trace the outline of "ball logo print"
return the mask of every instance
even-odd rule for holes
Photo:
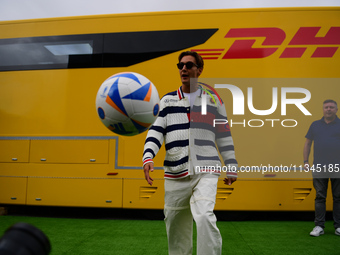
[[[104,81],[98,91],[96,99],[96,105],[97,113],[101,121],[108,129],[117,134],[127,136],[133,136],[141,133],[147,130],[157,118],[159,111],[159,96],[156,87],[147,78],[140,74],[132,72],[126,72],[113,75]]]

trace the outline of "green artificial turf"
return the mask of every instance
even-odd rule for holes
[[[69,254],[74,255],[103,255],[107,254],[124,255],[140,255],[144,254],[151,255],[167,255],[167,242],[164,222],[160,220],[143,220],[91,219],[63,218],[36,217],[16,216],[6,215],[8,216],[0,216],[0,236],[2,236],[5,230],[14,223],[21,222],[29,223],[42,230],[48,237],[52,246],[51,255]],[[335,236],[332,221],[326,221],[325,235],[318,237],[310,237],[309,233],[313,227],[313,222],[301,221],[219,221],[218,225],[223,239],[223,254],[240,254],[244,255],[251,254],[262,255],[283,254],[304,254],[309,255],[340,254],[340,236]],[[197,253],[195,248],[193,254]]]

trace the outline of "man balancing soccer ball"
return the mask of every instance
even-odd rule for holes
[[[160,114],[149,130],[145,142],[143,158],[143,166],[146,181],[152,186],[153,180],[149,173],[153,171],[153,159],[158,152],[164,140],[165,142],[166,154],[164,162],[165,196],[164,210],[169,252],[170,255],[187,254],[192,254],[193,220],[195,220],[197,229],[197,255],[209,255],[222,254],[222,240],[219,230],[216,225],[216,218],[213,211],[215,204],[218,178],[221,171],[197,171],[197,165],[199,170],[211,166],[221,165],[218,154],[218,149],[228,169],[234,169],[227,173],[224,183],[230,185],[237,179],[237,162],[235,158],[234,146],[230,131],[229,125],[218,125],[223,127],[213,128],[213,123],[207,123],[207,118],[201,118],[201,102],[210,102],[211,92],[207,93],[198,83],[193,81],[199,77],[203,70],[203,59],[196,52],[186,51],[179,54],[179,63],[177,64],[182,84],[177,91],[166,94],[160,101]],[[221,100],[221,104],[216,105],[212,103],[208,105],[209,117],[213,116],[217,119],[227,119],[224,105]]]

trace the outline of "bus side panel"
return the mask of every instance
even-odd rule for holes
[[[213,87],[218,83],[234,85],[243,99],[244,112],[237,112],[241,103],[235,104],[235,97],[228,88],[218,90],[226,106],[240,169],[240,178],[230,187],[223,184],[224,172],[218,185],[216,210],[313,210],[314,193],[310,173],[304,172],[302,153],[305,136],[311,123],[322,117],[322,102],[329,97],[339,102],[340,56],[339,49],[340,8],[327,8],[314,8],[219,10],[96,16],[8,22],[0,22],[0,51],[9,46],[2,40],[9,39],[25,38],[24,43],[31,44],[28,39],[61,36],[109,34],[135,37],[137,32],[145,33],[161,31],[159,35],[168,36],[166,45],[181,45],[181,38],[176,37],[177,31],[213,30],[212,35],[199,45],[194,43],[158,54],[158,47],[151,48],[149,43],[165,40],[156,37],[146,40],[132,40],[126,45],[118,45],[114,53],[126,56],[136,53],[155,56],[129,66],[110,66],[90,68],[38,69],[10,71],[0,71],[0,204],[11,204],[79,206],[157,209],[162,208],[164,191],[163,184],[163,163],[165,151],[163,146],[155,159],[155,170],[152,174],[156,184],[149,188],[144,178],[141,161],[146,133],[131,137],[123,137],[110,132],[99,120],[95,104],[96,94],[103,81],[114,74],[128,71],[140,73],[150,79],[156,87],[161,97],[171,91],[175,91],[181,85],[176,65],[179,52],[186,50],[196,51],[204,57],[205,65],[201,78]],[[271,166],[291,169],[288,176],[280,170],[274,173],[263,172]],[[259,171],[253,176],[245,170],[252,166]],[[327,201],[327,210],[332,210],[330,192]],[[275,101],[277,107],[270,113],[263,112],[270,109]],[[4,67],[4,60],[0,60],[0,69]],[[44,49],[45,41],[39,44]],[[39,65],[49,64],[40,61]],[[14,46],[20,50],[20,44]]]

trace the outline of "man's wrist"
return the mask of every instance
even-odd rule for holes
[[[153,160],[149,158],[147,160],[146,158],[143,162],[143,168],[144,166],[145,165],[148,163],[153,163]]]

